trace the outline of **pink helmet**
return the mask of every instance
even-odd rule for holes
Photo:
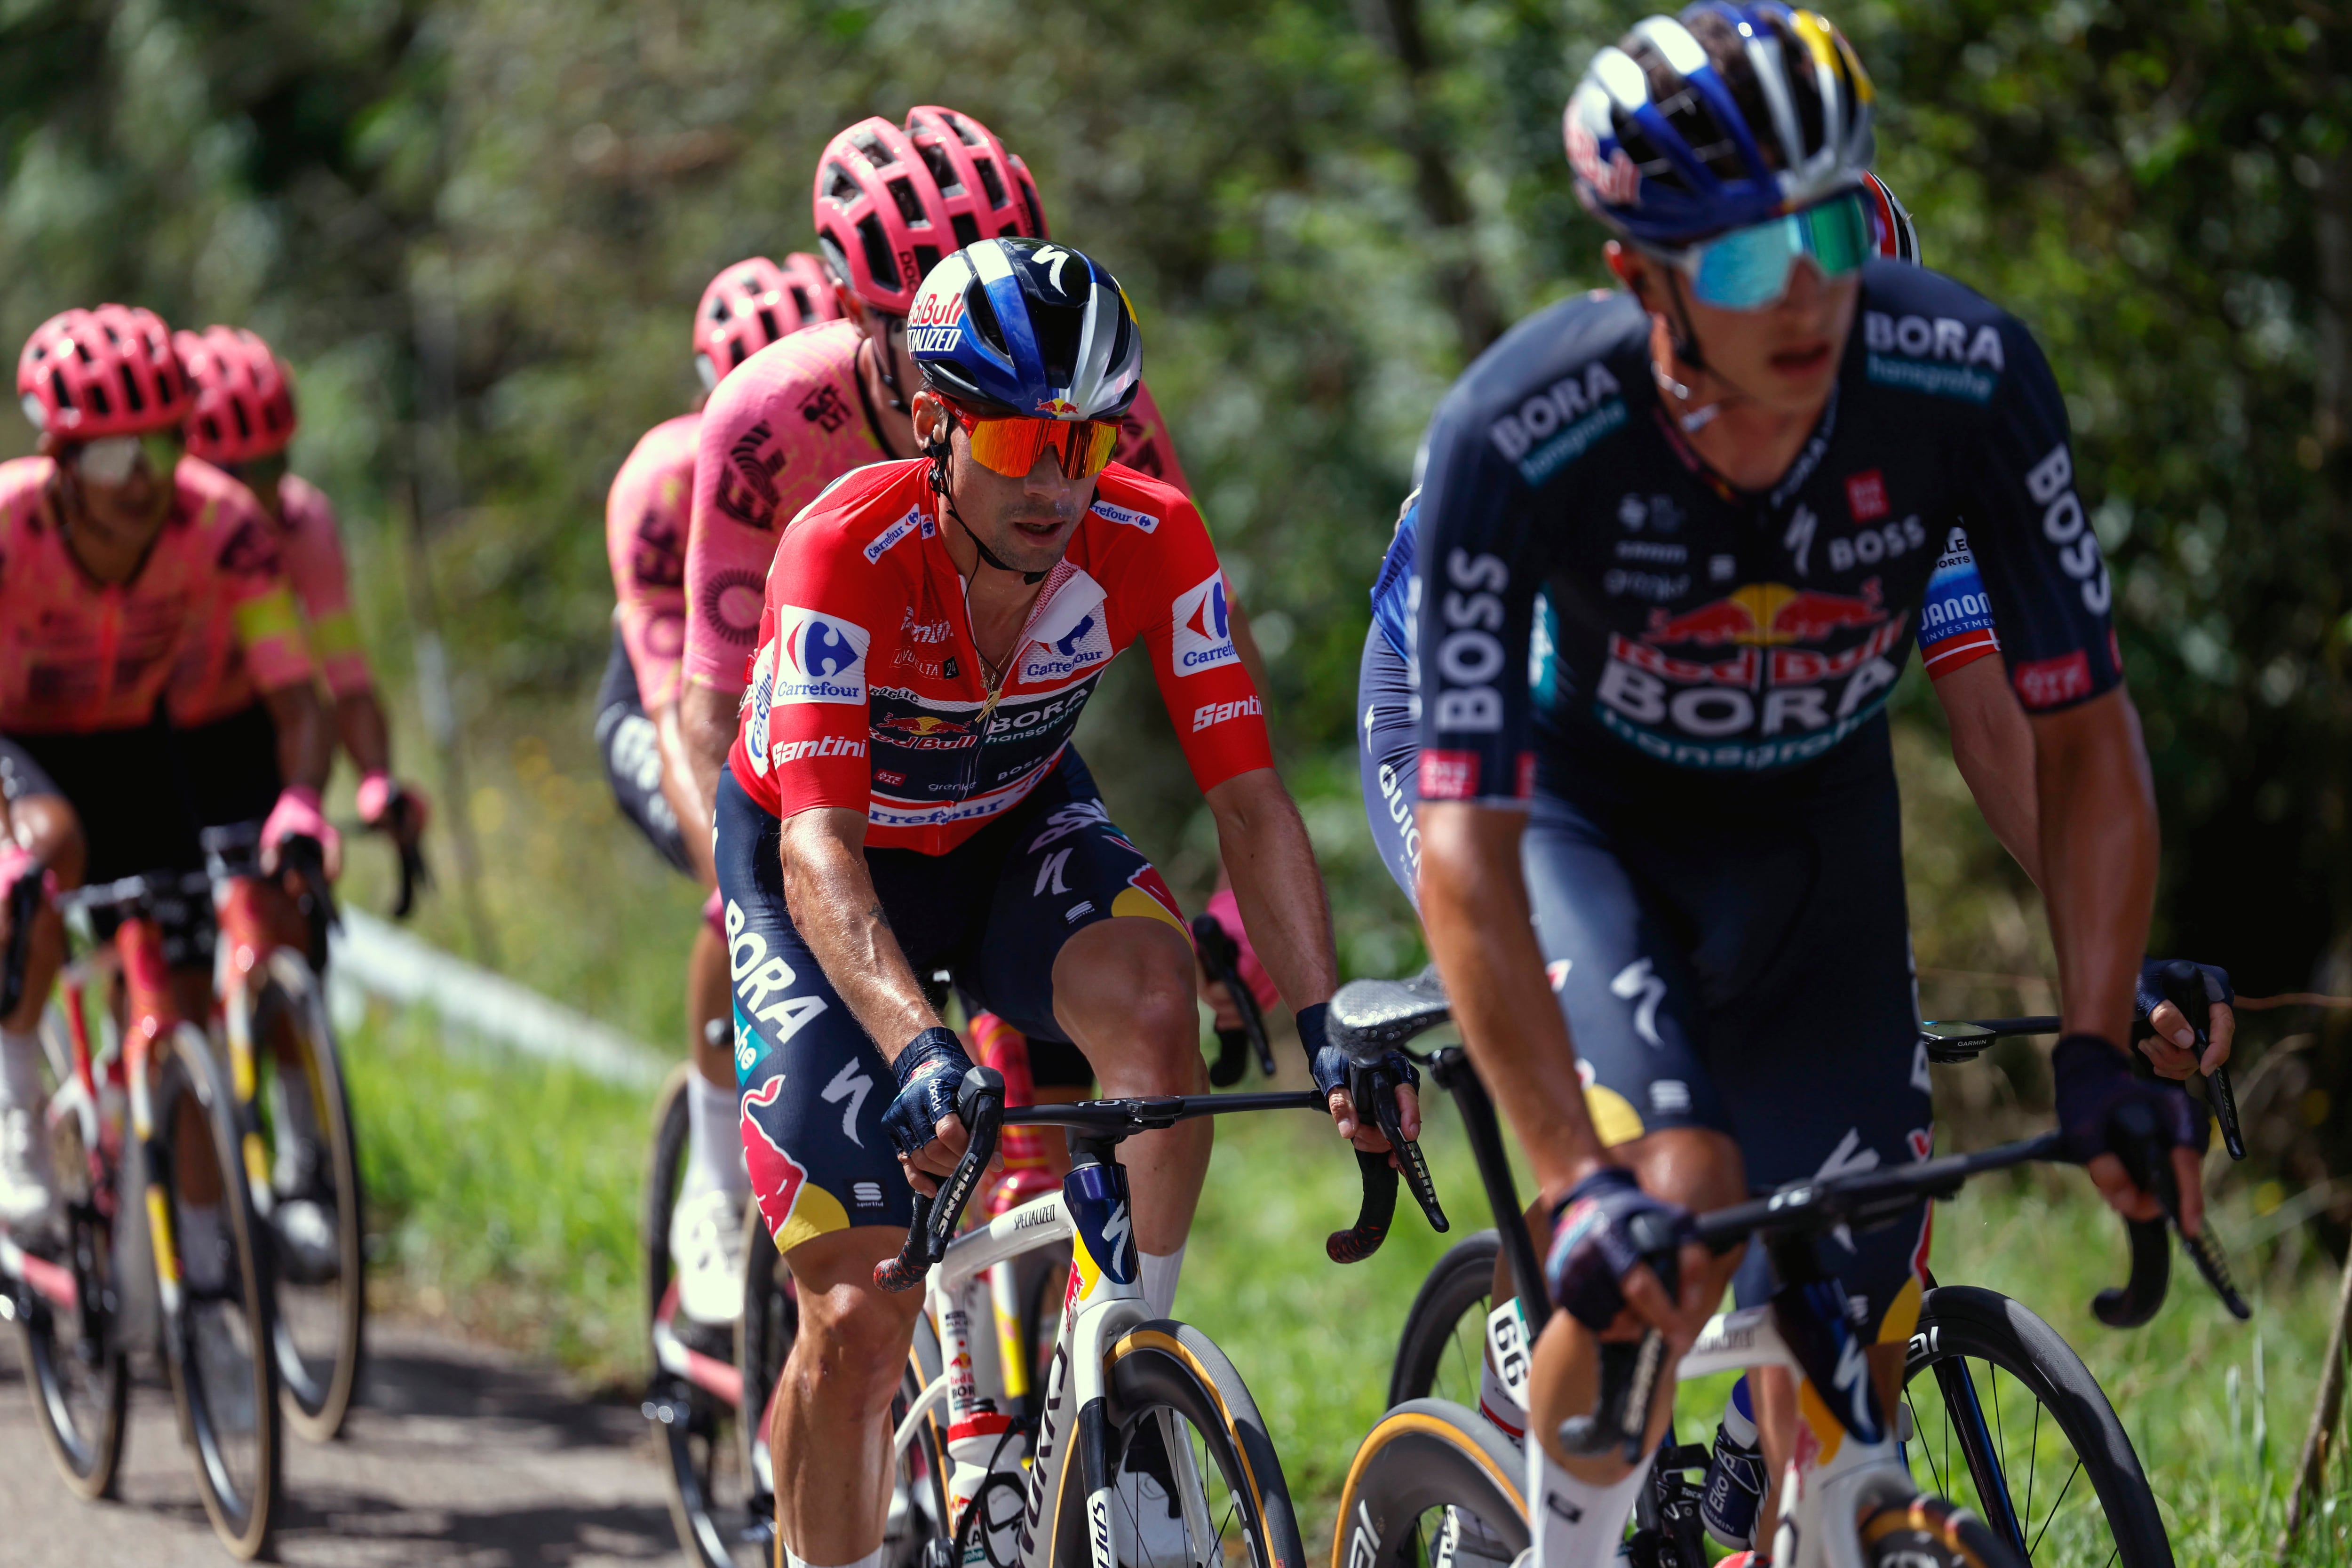
[[[191,409],[192,393],[163,321],[145,309],[108,303],[92,310],[73,309],[49,319],[30,335],[20,356],[17,382],[23,409],[37,428],[77,443],[115,435],[137,435],[180,426]]]
[[[814,220],[825,259],[865,303],[887,314],[903,316],[910,310],[919,281],[944,256],[991,237],[1045,237],[1045,225],[1034,182],[1025,168],[983,125],[956,110],[922,105],[908,112],[904,129],[875,116],[837,133],[821,155],[813,195]]]
[[[706,390],[714,388],[728,373],[761,349],[803,326],[839,316],[839,305],[821,261],[805,252],[791,253],[782,267],[763,257],[750,258],[721,269],[706,288],[695,314],[694,363]]]
[[[270,456],[285,449],[298,424],[288,374],[264,341],[248,330],[215,325],[202,332],[175,332],[173,342],[195,395],[186,426],[187,448],[191,455],[217,465],[231,466]]]

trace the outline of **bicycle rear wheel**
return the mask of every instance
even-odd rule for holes
[[[1202,1332],[1188,1325],[1163,1320],[1141,1325],[1113,1343],[1106,1353],[1106,1403],[1115,1474],[1123,1463],[1135,1474],[1113,1488],[1114,1516],[1104,1522],[1114,1531],[1118,1561],[1128,1568],[1191,1568],[1244,1561],[1257,1568],[1304,1563],[1296,1517],[1276,1455],[1253,1400],[1231,1363]],[[1077,1447],[1072,1446],[1060,1475],[1059,1497],[1054,1505],[1055,1563],[1080,1566],[1090,1561],[1088,1505]]]
[[[1341,1493],[1332,1561],[1355,1568],[1421,1568],[1433,1562],[1507,1563],[1531,1543],[1521,1486],[1526,1460],[1473,1408],[1443,1399],[1416,1399],[1392,1409],[1368,1434],[1353,1459]]]
[[[113,1238],[114,1192],[101,1190],[102,1175],[84,1145],[81,1117],[68,1114],[56,1121],[51,1134],[60,1206],[66,1216],[61,1246],[16,1260],[1,1307],[18,1322],[26,1373],[42,1436],[70,1489],[86,1500],[109,1496],[114,1489],[124,1441],[129,1375],[127,1352],[110,1302],[117,1298]]]
[[[265,1198],[277,1286],[275,1353],[289,1421],[305,1439],[325,1443],[339,1436],[357,1392],[364,1353],[365,1298],[364,1215],[354,1130],[340,1053],[317,982],[299,955],[283,951],[272,956],[270,979],[253,997],[250,1033],[258,1065],[269,1068],[270,1113],[265,1120],[254,1105],[244,1108],[249,1129],[267,1135],[269,1183],[256,1197]]]
[[[1419,1399],[1443,1398],[1475,1410],[1478,1407],[1487,1320],[1493,1308],[1492,1281],[1500,1246],[1499,1232],[1490,1227],[1470,1235],[1449,1248],[1425,1278],[1408,1313],[1392,1368],[1388,1400],[1391,1408]]]
[[[274,1344],[273,1288],[269,1260],[242,1161],[234,1098],[201,1033],[184,1023],[156,1044],[154,1151],[147,1163],[149,1211],[165,1216],[170,1234],[157,1238],[157,1269],[164,1284],[163,1331],[167,1362],[184,1433],[194,1449],[199,1489],[215,1532],[235,1557],[250,1560],[268,1549],[282,1493],[279,1394]],[[219,1257],[192,1258],[190,1209],[179,1166],[183,1155],[214,1163],[222,1190],[215,1205]],[[182,1137],[196,1136],[201,1147],[184,1150]]]
[[[2096,1381],[2059,1335],[2021,1303],[1988,1289],[1948,1285],[1927,1291],[1908,1354],[1903,1399],[1912,1427],[1904,1455],[1919,1486],[1973,1510],[2018,1559],[2037,1566],[2120,1563],[2121,1568],[2171,1568],[2173,1557],[2160,1515],[2131,1442]]]

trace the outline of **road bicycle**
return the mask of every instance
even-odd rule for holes
[[[165,1364],[205,1508],[218,1538],[240,1559],[267,1550],[280,1504],[282,1454],[272,1248],[250,1184],[251,1151],[230,1066],[219,1061],[201,1027],[179,1013],[171,992],[163,920],[212,891],[208,875],[166,872],[55,894],[79,951],[66,966],[42,1030],[55,1082],[47,1109],[62,1214],[59,1238],[31,1245],[0,1236],[0,1313],[18,1323],[37,1423],[70,1489],[89,1500],[112,1493],[122,1451],[131,1352],[153,1347]],[[217,1212],[216,1256],[192,1257],[190,1212]],[[12,999],[23,986],[23,943],[12,942],[4,994]],[[118,1028],[105,1003],[119,980],[127,1026]],[[20,907],[15,931],[28,929],[31,906]],[[213,1203],[197,1204],[207,1185],[220,1189]],[[95,930],[111,921],[110,938],[100,943]]]
[[[2137,1459],[2095,1382],[2058,1336],[2015,1301],[1969,1287],[1927,1290],[1908,1358],[1905,1400],[1870,1439],[1843,1423],[1800,1434],[1790,1540],[1776,1544],[1775,1563],[2074,1561],[2084,1545],[2082,1518],[2059,1518],[2077,1473],[2088,1471],[2095,1517],[2112,1535],[2088,1560],[2168,1565],[2170,1551]],[[1412,1307],[1391,1377],[1391,1411],[1360,1448],[1343,1497],[1334,1568],[1372,1568],[1417,1560],[1509,1559],[1528,1544],[1518,1448],[1474,1411],[1481,1356],[1487,1354],[1525,1407],[1525,1352],[1550,1311],[1489,1098],[1458,1047],[1421,1058],[1457,1100],[1498,1229],[1459,1243],[1432,1272]],[[1796,1295],[1717,1318],[1677,1372],[1683,1380],[1761,1364],[1787,1364],[1822,1388],[1832,1387],[1836,1363],[1805,1352],[1823,1331],[1801,1308],[1835,1285],[1814,1278],[1804,1239],[1835,1226],[1902,1214],[1921,1196],[1950,1196],[1966,1175],[2051,1156],[2047,1137],[1979,1154],[1795,1185],[1758,1203],[1701,1218],[1701,1235],[1720,1251],[1759,1233]],[[1670,1431],[1637,1506],[1628,1549],[1634,1563],[1696,1568],[1707,1561],[1690,1472],[1706,1467],[1706,1447],[1676,1445]],[[1411,983],[1360,982],[1344,988],[1333,1005],[1333,1037],[1366,1060],[1446,1021],[1449,1009],[1433,978]],[[2103,1321],[2131,1327],[2152,1316],[2164,1293],[2168,1258],[2162,1220],[2132,1226],[2133,1283],[2095,1304]],[[1936,1058],[1964,1061],[2001,1036],[2047,1032],[2055,1019],[2011,1019],[1927,1027]],[[1656,1351],[1654,1341],[1604,1350],[1604,1393],[1631,1403],[1637,1433],[1649,1400],[1632,1398],[1627,1382]],[[2194,1260],[2236,1316],[2245,1317],[2216,1249],[2184,1239]],[[2074,1449],[2074,1466],[2052,1477],[2041,1449],[2043,1411]],[[1487,1310],[1497,1253],[1507,1253],[1518,1296]],[[2024,1387],[2030,1418],[2000,1394],[1999,1373]],[[1935,1489],[1978,1510],[1918,1494],[1921,1468]],[[1622,1416],[1590,1418],[1586,1430],[1622,1430]],[[2045,1484],[2056,1498],[2037,1521],[2032,1504]],[[1465,1319],[1479,1324],[1474,1347],[1464,1345]],[[2227,1079],[2210,1088],[2218,1107],[2228,1100]],[[2235,1142],[2233,1106],[2224,1131]]]
[[[277,1289],[274,1348],[289,1424],[308,1440],[325,1442],[339,1436],[361,1382],[365,1343],[365,1227],[364,1199],[347,1082],[321,981],[335,910],[320,846],[309,837],[292,837],[281,849],[279,877],[264,878],[259,868],[259,823],[205,829],[201,836],[218,921],[215,984],[247,1182],[271,1247]]]

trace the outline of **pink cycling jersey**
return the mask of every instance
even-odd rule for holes
[[[688,527],[692,504],[699,415],[688,413],[656,426],[638,441],[613,481],[607,500],[606,544],[616,599],[615,618],[636,679],[640,703],[650,714],[677,702],[687,620],[685,586]]]
[[[306,628],[308,651],[336,698],[370,689],[372,682],[351,605],[347,571],[332,506],[316,487],[290,473],[279,480],[279,517],[271,528],[285,574]],[[221,605],[182,654],[167,695],[172,721],[184,728],[204,724],[243,711],[259,699],[231,606]]]
[[[205,657],[210,626],[226,625],[256,678],[271,689],[310,679],[311,665],[276,533],[247,490],[223,472],[192,458],[178,464],[172,509],[149,554],[128,582],[101,585],[71,556],[58,520],[53,463],[44,457],[0,463],[0,731],[26,733],[80,733],[142,726],[151,721],[179,661]]]
[[[764,588],[781,530],[829,484],[854,468],[892,458],[877,433],[857,363],[858,330],[845,320],[806,328],[761,350],[726,376],[707,405],[698,432],[686,574],[687,623],[683,669],[687,679],[732,693],[742,687],[747,660],[756,647]],[[1126,418],[1116,460],[1184,492],[1188,488],[1157,407],[1145,387]]]

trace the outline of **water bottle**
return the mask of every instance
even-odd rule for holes
[[[1724,1546],[1736,1550],[1752,1546],[1764,1480],[1764,1469],[1747,1375],[1742,1375],[1735,1385],[1717,1428],[1700,1501],[1701,1521],[1708,1534]]]

